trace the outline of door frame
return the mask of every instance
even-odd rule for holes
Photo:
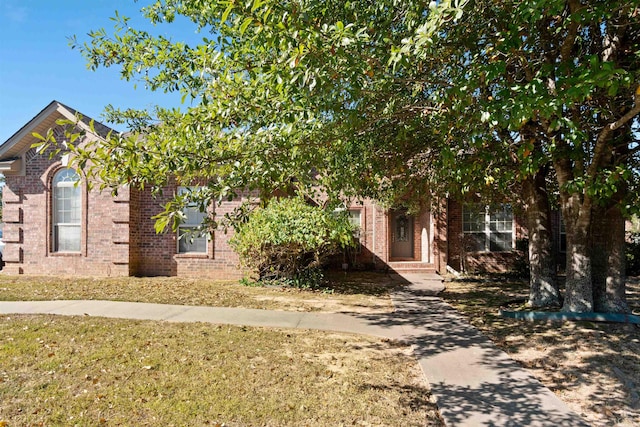
[[[387,213],[387,253],[389,262],[400,261],[415,261],[420,259],[419,242],[416,230],[418,227],[416,215],[409,215],[405,209],[390,209]],[[412,257],[398,257],[392,256],[393,246],[393,219],[396,214],[403,214],[412,218],[413,229],[411,238],[412,244]]]

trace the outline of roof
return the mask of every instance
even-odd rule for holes
[[[106,138],[107,134],[113,130],[107,126],[94,120],[94,127],[95,133],[91,131],[89,124],[93,119],[80,113],[76,110],[58,101],[54,100],[8,139],[0,145],[0,163],[9,163],[16,159],[29,149],[34,143],[39,141],[32,134],[35,132],[45,136],[48,130],[56,126],[56,121],[60,119],[76,120],[76,116],[81,116],[80,125],[86,130],[93,133],[102,138]]]

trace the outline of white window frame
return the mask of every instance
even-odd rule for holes
[[[360,253],[362,244],[362,229],[363,231],[362,222],[363,218],[362,217],[362,209],[352,208],[354,209],[348,209],[349,220],[351,224],[357,227],[353,234],[354,239],[357,241],[357,245],[355,249],[356,253]]]
[[[475,242],[480,243],[481,247],[471,251],[474,252],[507,252],[515,249],[515,226],[513,212],[509,204],[503,204],[492,211],[488,206],[480,207],[476,205],[467,205],[463,206],[462,227],[464,236],[476,236]],[[499,246],[497,236],[510,234],[510,244],[507,249]],[[506,219],[501,219],[496,216],[500,213],[506,213],[507,209],[511,216]]]
[[[192,233],[185,230],[192,230],[200,226],[206,217],[207,213],[200,212],[197,204],[189,202],[183,209],[182,212],[185,218],[183,222],[178,225],[176,244],[176,253],[182,255],[208,255],[210,238],[209,233],[206,233],[192,236]],[[187,194],[194,191],[196,191],[201,187],[181,187],[177,189],[179,195]],[[188,242],[184,239],[191,239]]]
[[[363,219],[362,214],[363,208],[347,208],[343,206],[335,209],[334,211],[335,215],[346,211],[349,221],[353,225],[358,227],[353,233],[353,237],[358,243],[355,249],[356,253],[358,253],[361,251],[362,241],[362,223]],[[352,214],[357,214],[357,220],[355,220],[355,215]]]
[[[353,225],[357,227],[353,234],[355,239],[359,240],[361,239],[362,225],[362,209],[348,209],[349,222]]]
[[[52,239],[51,246],[52,253],[81,253],[82,249],[82,189],[79,183],[81,178],[75,170],[68,168],[57,170],[53,176],[52,183],[51,235]],[[61,229],[71,230],[75,230],[75,234],[72,238],[61,241]],[[71,242],[71,246],[60,243],[63,242],[67,243]]]

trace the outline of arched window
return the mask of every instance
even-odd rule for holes
[[[79,185],[80,177],[73,169],[62,169],[54,175],[52,183],[52,252],[81,252],[81,226],[82,204],[81,186]]]

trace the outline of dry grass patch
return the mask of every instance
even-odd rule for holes
[[[51,300],[74,299],[126,301],[185,305],[193,305],[299,311],[348,312],[382,313],[394,310],[388,293],[398,285],[390,276],[376,273],[367,273],[355,276],[338,274],[335,288],[322,291],[304,290],[288,288],[277,288],[249,287],[241,285],[236,281],[216,281],[200,279],[189,279],[172,277],[140,278],[129,277],[107,278],[85,278],[42,276],[0,276],[0,300]]]
[[[4,316],[0,321],[0,421],[10,425],[226,425],[231,426],[344,425],[378,426],[387,425],[443,425],[410,350],[387,340],[333,333],[194,324],[182,324],[81,317],[27,316]]]
[[[524,300],[528,294],[527,283],[486,279],[447,282],[443,298],[466,316],[472,324],[481,330],[514,359],[527,368],[575,411],[583,416],[593,426],[640,426],[640,327],[626,324],[586,322],[529,322],[503,318],[498,315],[499,308],[508,305],[509,309],[519,309],[514,300]],[[640,280],[636,278],[628,281],[628,298],[635,314],[640,314]]]

